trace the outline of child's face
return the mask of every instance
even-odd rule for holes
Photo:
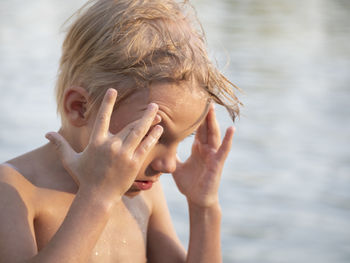
[[[204,118],[208,109],[207,96],[205,92],[196,87],[190,88],[167,83],[161,83],[148,88],[140,89],[121,102],[115,109],[111,117],[110,130],[111,134],[116,134],[128,124],[142,117],[148,104],[152,102],[158,104],[159,108],[158,114],[163,119],[159,124],[165,129],[159,141],[147,157],[139,172],[134,183],[126,194],[132,195],[136,194],[151,187],[153,182],[157,181],[159,177],[162,173],[172,173],[176,170],[177,148],[180,142],[196,130],[201,122]]]

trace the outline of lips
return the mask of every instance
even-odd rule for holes
[[[149,190],[152,186],[153,185],[153,181],[146,181],[140,180],[136,180],[134,183],[135,186],[141,190]]]

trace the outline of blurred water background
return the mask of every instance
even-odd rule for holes
[[[197,0],[193,2],[206,32],[210,53],[227,76],[245,92],[238,95],[245,105],[241,117],[235,124],[237,130],[232,151],[225,166],[220,193],[223,214],[222,235],[224,262],[265,263],[296,262],[341,263],[350,262],[350,106],[350,1],[346,0]],[[56,115],[53,91],[63,35],[59,27],[85,1],[79,0],[34,0],[30,1],[0,0],[0,163],[45,143],[44,135],[47,131],[59,129],[59,121]],[[170,176],[165,175],[162,179],[176,229],[185,245],[188,241],[188,220],[186,202],[178,192]],[[222,130],[231,125],[228,115],[220,106],[217,111]],[[186,140],[178,151],[183,159],[188,155],[191,140]]]

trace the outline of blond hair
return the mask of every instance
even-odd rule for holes
[[[196,84],[205,89],[211,98],[216,102],[226,107],[233,120],[239,113],[239,107],[240,103],[234,93],[235,86],[210,62],[206,51],[204,34],[190,4],[186,1],[179,3],[172,0],[91,0],[74,14],[76,20],[70,26],[63,44],[56,88],[57,110],[63,119],[63,98],[65,89],[74,86],[81,86],[85,88],[92,98],[92,105],[99,105],[107,89],[112,87],[118,90],[118,96],[117,103],[137,88],[145,87],[153,82],[161,81],[178,82],[194,80]]]

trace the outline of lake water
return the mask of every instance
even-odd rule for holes
[[[220,193],[223,212],[222,237],[224,262],[265,263],[299,262],[338,263],[350,262],[350,86],[350,0],[222,0],[218,1],[198,0],[193,2],[206,32],[210,53],[227,76],[245,92],[238,95],[245,105],[240,118],[235,124],[237,130],[232,151],[225,166]],[[1,0],[0,5],[0,162],[32,149],[46,142],[44,135],[47,131],[59,129],[59,121],[56,115],[53,89],[63,34],[59,29],[66,18],[84,2],[80,0],[35,0],[31,1]],[[188,223],[186,203],[177,190],[170,176],[165,175],[162,179],[177,232],[184,243],[188,242]],[[218,106],[218,116],[222,130],[230,125],[229,115]],[[191,141],[187,140],[181,147],[179,153],[183,158],[187,156]]]

